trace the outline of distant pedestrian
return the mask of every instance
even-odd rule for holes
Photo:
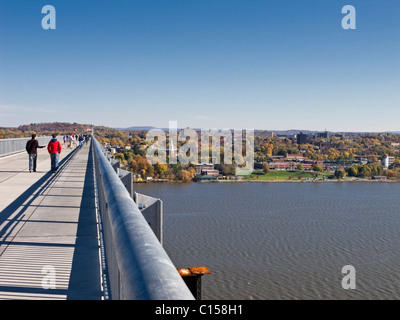
[[[84,139],[82,135],[83,134],[79,135],[79,139],[78,137],[79,143],[79,147],[82,148]]]
[[[67,137],[65,134],[63,137],[63,145],[65,145],[67,141]]]
[[[71,149],[73,144],[74,148],[76,147],[75,137],[76,136],[72,134],[71,137]]]
[[[39,148],[43,148],[46,146],[39,146],[39,143],[37,139],[36,138],[36,134],[32,134],[32,139],[28,141],[27,142],[26,146],[26,150],[29,156],[29,172],[36,172],[37,164],[37,149]]]
[[[72,146],[72,139],[70,135],[67,136],[68,148],[71,148]]]
[[[53,139],[51,139],[47,147],[48,151],[50,155],[51,163],[51,169],[53,173],[54,173],[58,170],[59,154],[61,153],[62,149],[61,143],[57,140],[57,136],[58,135],[54,134],[52,135]]]

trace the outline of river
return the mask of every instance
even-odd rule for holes
[[[164,207],[164,247],[177,268],[200,266],[206,266],[212,273],[202,277],[202,296],[203,300],[226,299],[241,300],[254,299],[258,300],[283,299],[400,299],[400,184],[392,183],[333,182],[325,183],[257,183],[245,182],[229,183],[219,182],[215,183],[151,183],[134,185],[135,191],[162,199]],[[356,289],[342,289],[342,279],[346,274],[342,273],[342,266],[354,265]]]

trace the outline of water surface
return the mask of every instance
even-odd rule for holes
[[[206,266],[212,274],[203,276],[203,299],[400,299],[400,196],[400,184],[388,183],[241,183],[201,183],[179,184],[170,183],[134,184],[135,191],[163,199],[164,206],[164,247],[177,267]],[[356,269],[356,290],[344,290],[340,284],[344,276],[341,272],[344,265],[353,265]]]

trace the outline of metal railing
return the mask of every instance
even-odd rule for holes
[[[124,300],[193,300],[194,297],[143,216],[139,209],[107,158],[104,154],[101,144],[93,137],[92,141],[97,185],[99,214],[102,226],[102,234],[104,241],[105,260],[107,266],[109,295],[111,299]]]
[[[30,137],[28,138],[22,138],[4,139],[0,139],[0,157],[14,154],[22,152],[26,151],[25,150],[26,145],[27,141],[31,139]],[[41,146],[47,146],[49,142],[49,141],[53,138],[49,137],[44,136],[46,137],[38,137],[36,138]],[[57,137],[57,139],[61,141],[63,137],[59,136],[61,137]]]

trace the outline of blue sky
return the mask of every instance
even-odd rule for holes
[[[74,122],[117,127],[148,126],[168,127],[168,120],[177,120],[179,127],[206,128],[298,129],[344,131],[399,131],[400,105],[400,1],[388,0],[272,0],[149,0],[143,1],[77,0],[0,0],[0,126],[15,126],[36,122]],[[45,30],[41,28],[42,8],[47,3],[56,8],[56,30]],[[344,30],[341,25],[343,6],[349,4],[356,8],[357,30]]]

